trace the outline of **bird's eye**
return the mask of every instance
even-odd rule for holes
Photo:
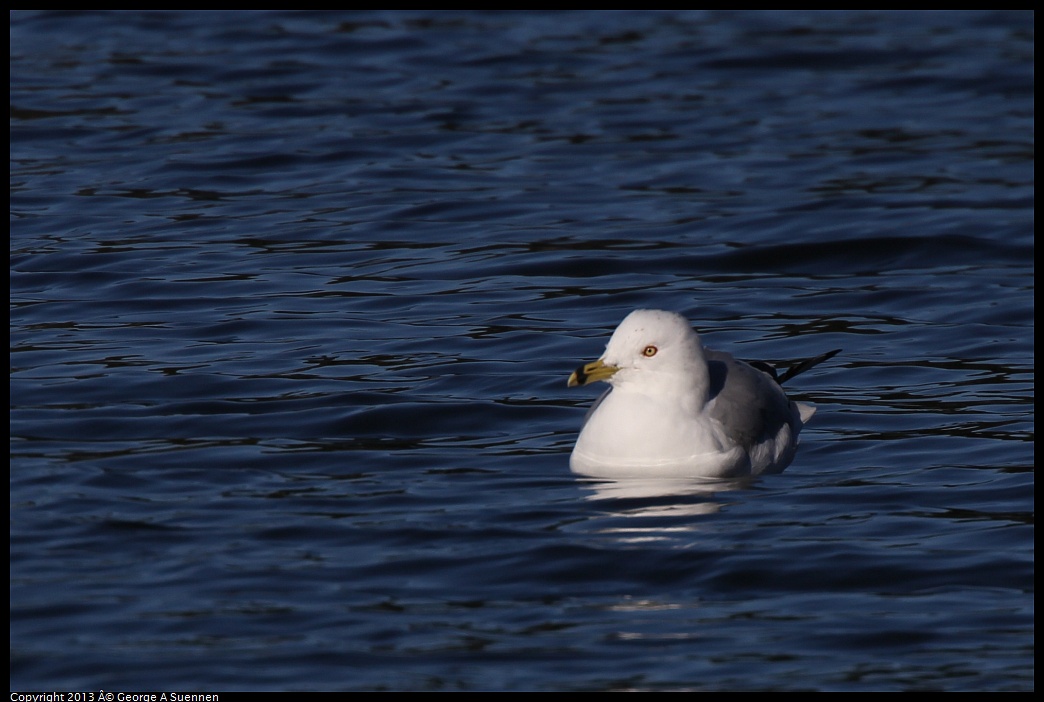
[[[656,346],[652,345],[644,347],[643,354],[646,357],[651,357],[655,356],[658,350]]]

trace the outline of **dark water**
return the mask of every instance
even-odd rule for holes
[[[281,689],[508,690],[1033,690],[1033,292],[1034,14],[1022,12],[905,13],[675,12],[10,13],[11,185],[11,690]],[[793,382],[792,394],[820,408],[787,472],[746,484],[666,485],[588,483],[571,476],[566,459],[593,391],[566,389],[568,372],[598,355],[617,321],[642,305],[684,312],[716,349],[782,362],[841,347],[843,354]]]

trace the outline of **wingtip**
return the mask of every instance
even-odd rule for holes
[[[776,381],[781,384],[790,379],[797,376],[818,365],[832,358],[843,350],[839,348],[802,361],[789,369],[781,376]]]

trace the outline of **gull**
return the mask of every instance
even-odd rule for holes
[[[611,385],[588,412],[570,458],[570,468],[576,473],[591,477],[615,479],[641,477],[670,478],[730,478],[783,471],[795,455],[799,432],[816,411],[814,406],[789,399],[780,384],[839,353],[838,349],[798,363],[780,376],[769,363],[740,361],[729,354],[705,348],[685,316],[662,310],[639,309],[629,314],[614,331],[601,358],[578,368],[568,379],[569,388],[603,380]]]

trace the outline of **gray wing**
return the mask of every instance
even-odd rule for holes
[[[723,352],[705,350],[710,376],[710,397],[714,402],[710,409],[710,415],[724,427],[730,438],[742,446],[749,447],[767,438],[775,437],[783,425],[794,422],[794,415],[788,398],[773,377]]]

